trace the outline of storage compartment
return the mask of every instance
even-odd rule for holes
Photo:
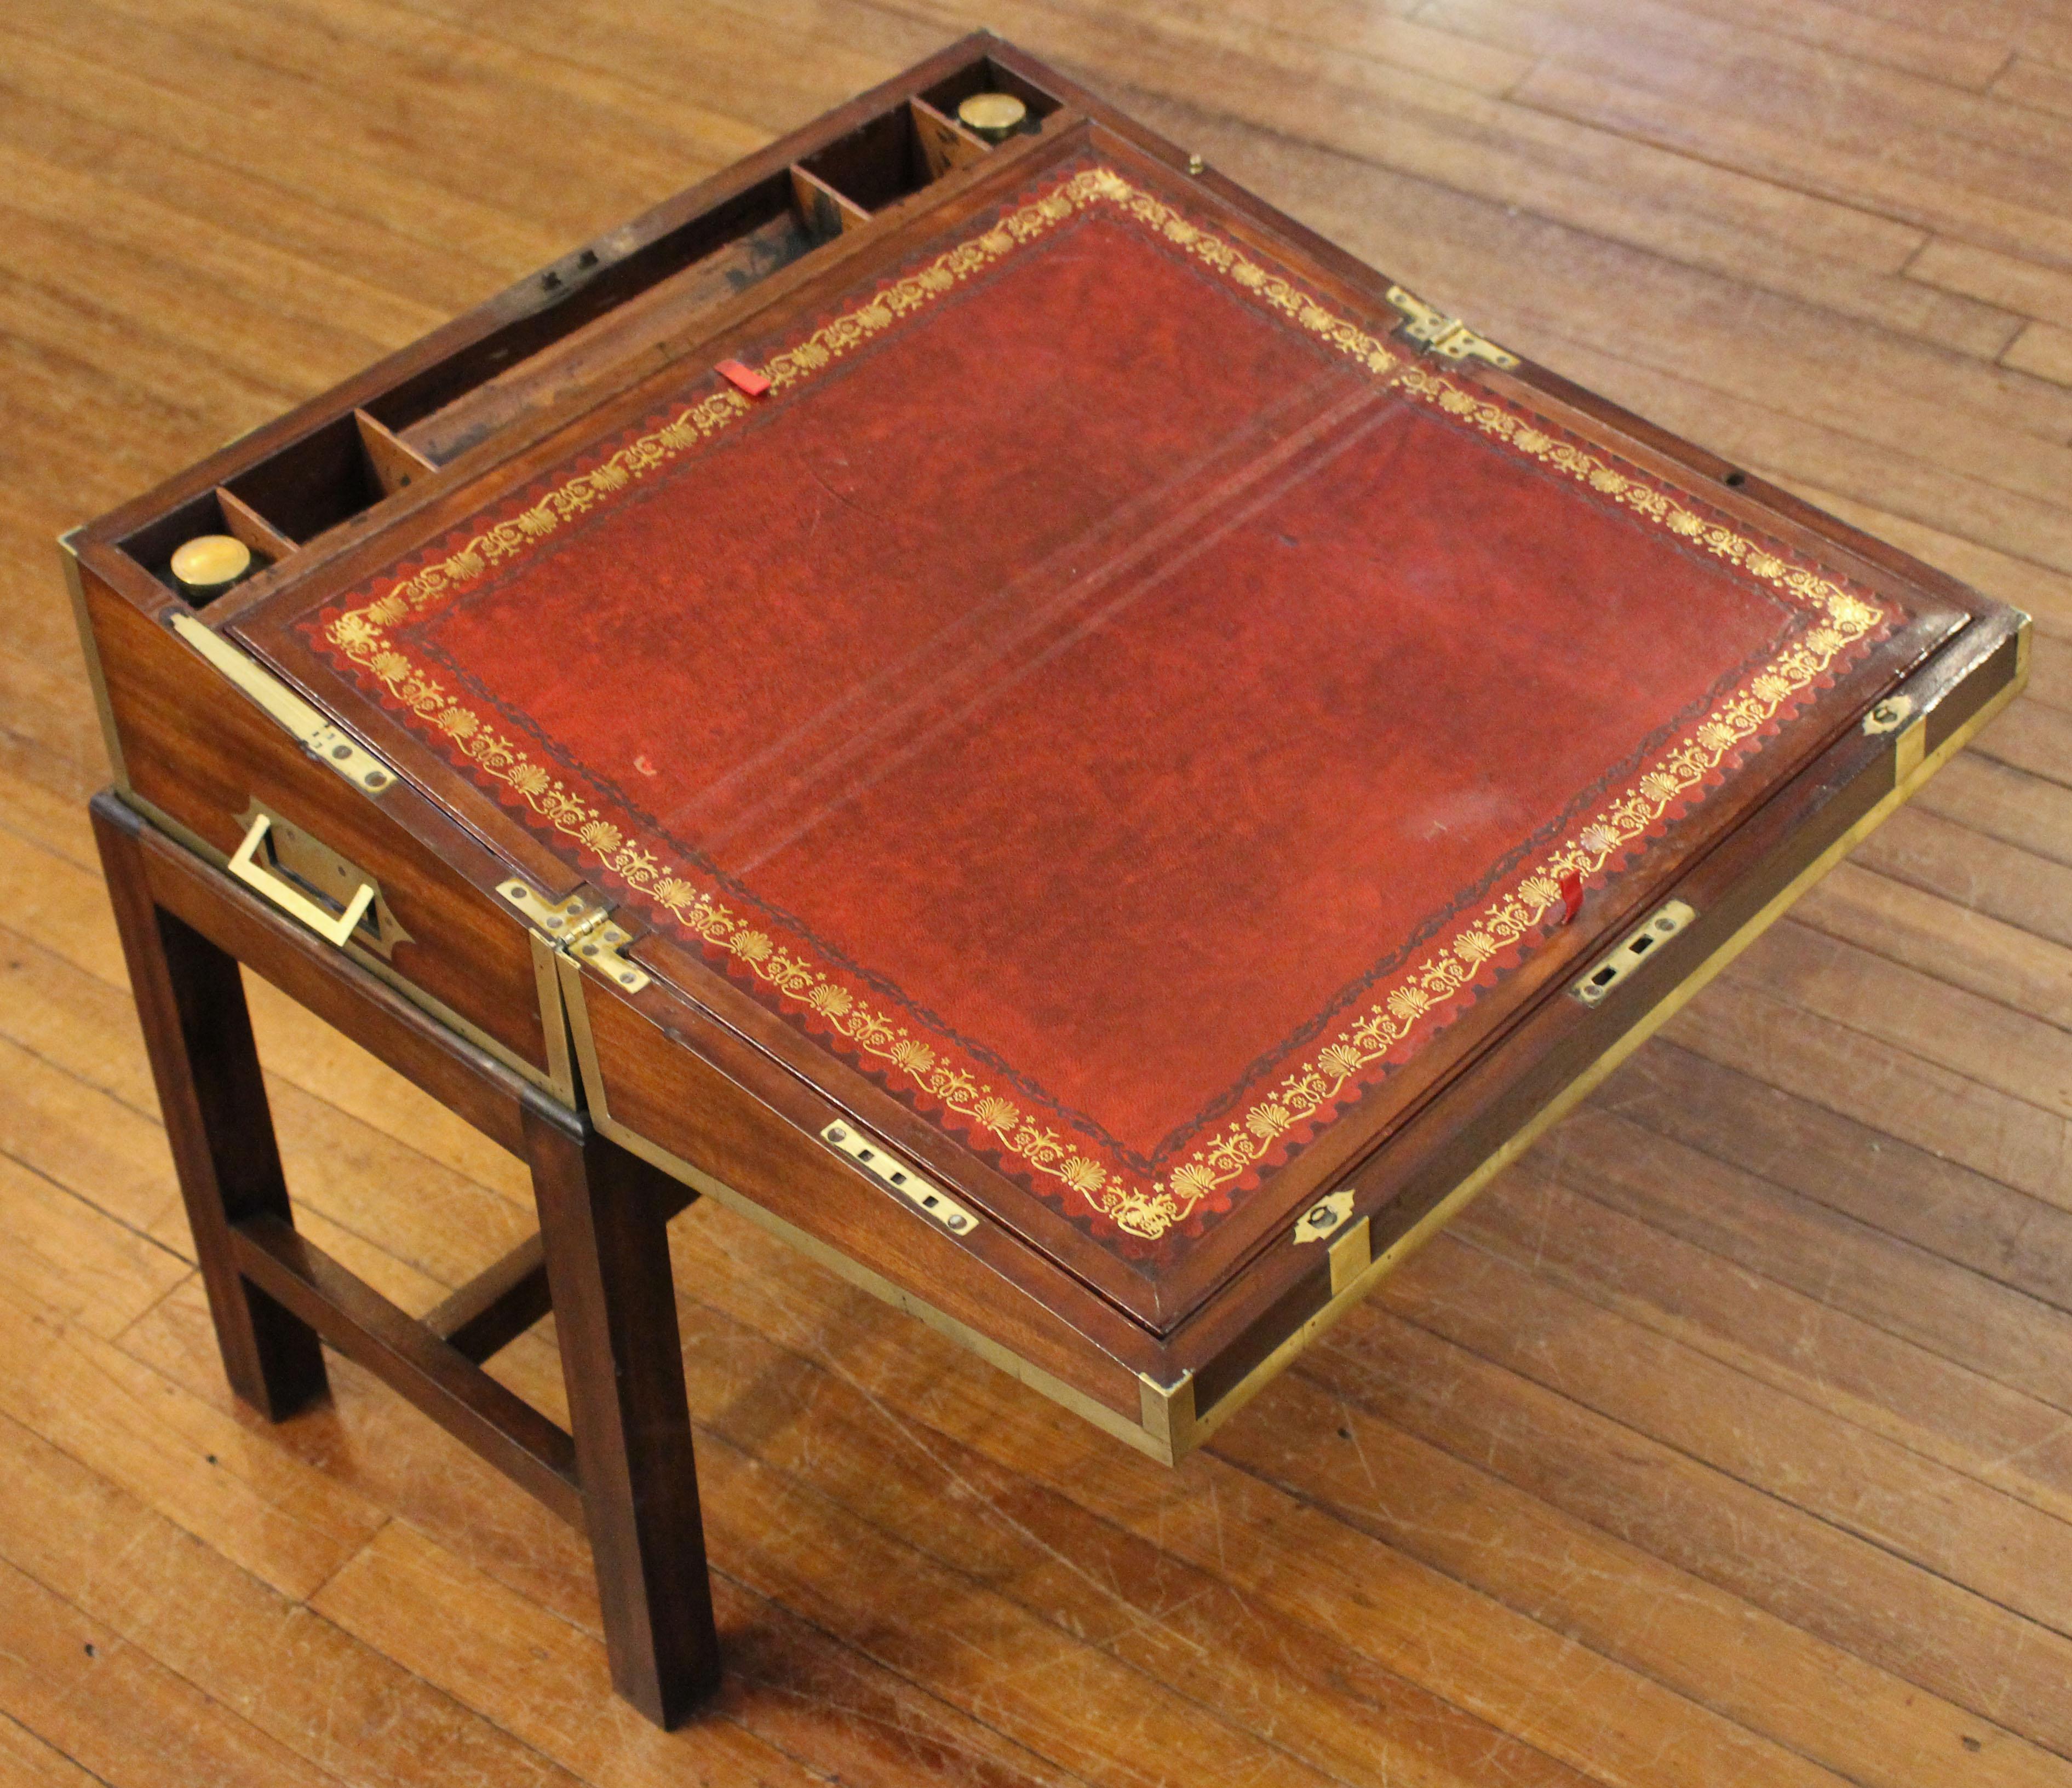
[[[800,212],[789,171],[780,172],[615,260],[598,248],[585,248],[542,270],[532,282],[536,306],[391,390],[368,406],[372,417],[434,463],[443,463],[484,434],[443,414],[486,386],[511,379],[544,354],[570,346],[593,325],[639,315],[650,319],[656,338],[697,311],[716,306],[800,257],[818,240]]]
[[[191,594],[174,575],[171,563],[174,553],[187,542],[205,536],[228,535],[243,542],[252,552],[255,573],[293,550],[294,545],[228,491],[219,488],[204,492],[124,538],[120,543],[122,550],[192,607],[204,607],[211,598]]]
[[[130,536],[124,546],[161,582],[202,606],[171,575],[171,553],[199,534],[228,533],[245,542],[262,569],[523,417],[544,410],[610,372],[694,327],[697,319],[934,182],[986,157],[994,145],[956,120],[956,107],[976,93],[1011,94],[1027,108],[1021,129],[1032,132],[1060,107],[1056,97],[984,58],[728,199],[637,246],[614,249],[625,232],[570,253],[536,274],[507,321],[351,413],[329,421]]]
[[[1042,120],[1059,109],[1062,102],[1051,94],[987,57],[967,66],[920,95],[921,101],[943,116],[954,119],[963,101],[980,92],[1005,92],[1022,101],[1029,113],[1028,129],[1039,128]]]
[[[541,274],[541,298],[566,293],[374,402],[370,411],[409,448],[432,464],[442,466],[523,415],[549,406],[608,368],[668,340],[710,311],[906,196],[988,154],[991,146],[926,101],[911,101],[887,111],[820,151],[608,267],[596,268],[590,250]]]

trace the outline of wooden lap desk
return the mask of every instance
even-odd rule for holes
[[[717,1673],[663,1223],[694,1194],[716,1197],[1158,1459],[1183,1457],[1642,1039],[2012,696],[2025,672],[2026,619],[1531,365],[1361,266],[1039,64],[983,35],[958,45],[68,538],[120,787],[95,809],[228,1366],[239,1393],[275,1416],[322,1391],[319,1335],[371,1366],[592,1536],[619,1687],[657,1720],[675,1718]],[[531,1161],[542,1236],[418,1323],[295,1236],[229,958],[250,962]],[[569,1387],[570,1437],[477,1369],[552,1301]],[[264,568],[209,601],[183,597],[171,555],[205,534],[241,539]],[[974,93],[1017,100],[1025,122],[996,143],[957,121]]]

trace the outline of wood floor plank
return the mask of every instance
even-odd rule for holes
[[[2031,56],[2016,55],[1990,88],[1995,97],[2059,117],[2072,118],[2072,68],[2050,64]]]
[[[1860,848],[1856,861],[1864,869],[1919,889],[1977,915],[1991,918],[2061,946],[2072,945],[2072,869],[1921,808],[1900,812]]]
[[[1771,1745],[1531,1622],[1499,1613],[1445,1578],[1312,1516],[1296,1501],[1234,1476],[1198,1454],[1176,1474],[1116,1456],[1070,1418],[1026,1395],[987,1408],[970,1400],[965,1387],[980,1368],[914,1332],[912,1325],[852,1293],[826,1308],[796,1268],[788,1286],[768,1273],[770,1243],[738,1223],[692,1223],[672,1235],[680,1283],[712,1286],[713,1300],[763,1333],[841,1362],[841,1375],[864,1394],[819,1391],[820,1427],[789,1424],[770,1433],[761,1450],[779,1445],[804,1462],[817,1459],[825,1430],[844,1406],[911,1406],[937,1430],[1063,1491],[1084,1508],[1230,1584],[1251,1606],[1307,1626],[1414,1683],[1445,1682],[1458,1706],[1605,1782],[1657,1782],[1757,1770],[1770,1779],[1797,1779],[1806,1768]],[[881,1519],[902,1520],[896,1471],[939,1481],[944,1465],[929,1438],[877,1416],[861,1419],[882,1465],[849,1494],[875,1494]],[[1605,1706],[1617,1707],[1621,1738],[1615,1745],[1589,1737]],[[1231,1536],[1270,1531],[1281,1537],[1272,1548],[1232,1547]],[[1015,1496],[1009,1540],[1028,1516],[1027,1498]],[[1478,1649],[1468,1639],[1478,1628],[1505,1638]],[[723,1252],[716,1262],[705,1255],[708,1239]],[[1096,1569],[1096,1581],[1126,1580]]]
[[[104,1781],[6,1713],[0,1713],[0,1782],[6,1788],[90,1788],[90,1785]]]
[[[1786,919],[1737,962],[1727,974],[1738,984],[1761,991],[1945,1067],[1981,1085],[2020,1099],[2062,1120],[2072,1120],[2072,1034],[2030,1013],[1969,992],[1811,927]]]
[[[918,1778],[1008,1785],[1063,1779],[1036,1770],[1027,1755],[925,1690],[883,1671],[777,1604],[756,1597],[723,1576],[714,1585],[719,1621],[729,1645],[725,1712],[747,1730],[845,1780],[898,1783]],[[588,1552],[580,1537],[348,1362],[331,1362],[334,1403],[323,1423],[297,1423],[292,1432],[266,1431],[268,1441],[384,1506],[442,1551],[593,1642],[601,1630]],[[225,1407],[228,1401],[204,1301],[183,1287],[125,1334],[121,1345],[202,1398]],[[529,1338],[518,1345],[535,1354],[531,1374],[517,1375],[521,1392],[541,1373],[557,1371],[550,1346]],[[561,1659],[589,1654],[563,1631],[552,1650]]]
[[[2072,711],[2072,643],[2051,635],[2038,633],[2033,636],[2030,680],[2025,693],[2029,701],[2061,711]]]
[[[462,260],[503,272],[508,278],[550,259],[566,245],[558,232],[432,179],[423,166],[384,166],[354,157],[318,135],[275,129],[270,107],[257,114],[212,103],[207,78],[199,88],[163,79],[146,52],[97,60],[87,43],[51,41],[24,31],[10,31],[9,64],[0,78],[8,90],[114,126],[139,143],[164,146],[191,158],[212,189],[218,168],[262,171],[263,182],[277,186],[283,209],[312,192],[368,224],[430,251],[450,244]],[[126,45],[134,40],[119,31],[109,41]],[[476,302],[495,288],[475,289]]]
[[[1966,753],[1952,760],[1915,798],[1920,808],[1988,837],[2014,845],[2055,864],[2072,866],[2072,789],[1979,754]]]
[[[329,1616],[471,1704],[494,1708],[535,1743],[603,1788],[623,1782],[668,1780],[684,1749],[684,1741],[627,1718],[610,1700],[601,1642],[572,1630],[405,1527],[393,1527],[325,1589],[318,1605]],[[823,1779],[818,1771],[747,1729],[725,1704],[699,1720],[697,1753],[703,1780],[772,1788]],[[928,1779],[957,1783],[1063,1785],[1080,1779],[968,1721],[963,1727],[976,1755],[938,1754]],[[866,1748],[845,1749],[845,1778],[898,1783],[919,1759],[894,1747],[876,1770]],[[445,1610],[462,1612],[471,1626],[495,1636],[491,1643],[458,1653],[438,1643],[437,1622]],[[729,1703],[746,1698],[746,1685],[729,1692]],[[737,1593],[730,1613],[752,1606]]]
[[[777,1598],[891,1670],[935,1680],[938,1693],[972,1709],[998,1732],[1063,1769],[1106,1779],[1178,1784],[1270,1778],[1296,1784],[1326,1781],[1277,1745],[1230,1722],[1220,1710],[1190,1701],[960,1573],[948,1570],[864,1523],[835,1519],[828,1503],[709,1437],[700,1453],[701,1497],[714,1531],[731,1540],[727,1574]],[[424,1610],[455,1591],[429,1587],[410,1598],[396,1581],[368,1585],[393,1546],[376,1546],[317,1597],[317,1609],[474,1705],[496,1708],[520,1735],[590,1780],[619,1778],[623,1765],[593,1749],[600,1737],[642,1755],[663,1740],[604,1700],[601,1644],[563,1654],[576,1683],[552,1699],[496,1678],[502,1659],[479,1648],[465,1658],[442,1652],[429,1631]]]
[[[2072,272],[1970,244],[1933,236],[1906,268],[1906,277],[1948,290],[1961,293],[2030,319],[2072,327]]]
[[[1794,919],[1811,928],[2053,1026],[2072,1030],[2072,948],[1853,863],[1840,865],[1794,909]]]
[[[60,1582],[78,1611],[216,1700],[234,1708],[270,1739],[342,1782],[374,1788],[424,1780],[495,1782],[520,1788],[560,1788],[574,1779],[541,1756],[257,1580],[17,1424],[0,1416],[0,1559],[45,1585]]]
[[[12,1566],[0,1562],[0,1629],[9,1638],[0,1648],[0,1700],[110,1788],[172,1788],[202,1781],[225,1788],[328,1788],[336,1779],[278,1744]]]
[[[1462,1239],[1443,1235],[1433,1243],[1421,1270],[1393,1288],[1389,1306],[1456,1344],[1901,1559],[2059,1636],[2072,1624],[2072,1572],[2065,1568],[2066,1523],[1725,1365],[1616,1311],[1603,1308]]]
[[[1299,1377],[1275,1388],[1275,1420],[1233,1423],[1216,1441],[1218,1454],[1330,1511],[1334,1515],[1759,1729],[1767,1731],[1856,1782],[1886,1788],[1941,1784],[1971,1769],[1986,1769],[1996,1782],[2062,1782],[2072,1772],[2066,1761],[1889,1674],[1523,1492]]]
[[[1047,1566],[1056,1583],[1035,1605],[1060,1612],[1086,1632],[1112,1634],[1140,1665],[1219,1705],[1242,1706],[1313,1764],[1351,1781],[1379,1769],[1392,1781],[1452,1788],[1574,1788],[1574,1774],[1313,1630],[1288,1635],[1202,1571],[1191,1571],[1141,1541],[1128,1543],[1063,1499],[1014,1493],[1013,1477],[942,1438],[930,1444],[935,1481],[917,1486],[908,1469],[886,1474],[887,1430],[864,1408],[865,1482],[872,1496],[865,1515],[909,1502],[918,1532],[947,1520],[965,1560],[1000,1550],[999,1517],[968,1512],[968,1496],[944,1489],[990,1473],[982,1511],[1010,1506],[1023,1548],[1004,1571],[1020,1580]],[[346,1367],[338,1370],[342,1413],[359,1444],[330,1449],[331,1464],[456,1556],[592,1633],[598,1622],[585,1554],[558,1524],[464,1454],[449,1465],[426,1455],[458,1452],[420,1419]],[[824,1408],[842,1392],[796,1355],[763,1364],[772,1351],[701,1305],[682,1309],[693,1383],[710,1384],[699,1409],[745,1446],[766,1443],[767,1404],[739,1395],[743,1381],[759,1384],[786,1408]],[[123,1341],[205,1395],[222,1395],[204,1308],[185,1291],[165,1301]],[[783,1461],[825,1482],[829,1454],[811,1427],[787,1423]],[[551,1354],[529,1341],[513,1387],[547,1404],[554,1369]],[[878,1681],[883,1674],[838,1646],[828,1659]],[[763,1718],[759,1698],[734,1704],[750,1724]],[[750,1593],[722,1578],[721,1603]]]
[[[2001,364],[2061,384],[2072,386],[2072,331],[2053,323],[2034,321],[2027,325],[2001,354]]]
[[[580,134],[487,133],[462,128],[445,133],[439,155],[429,155],[431,130],[487,103],[464,76],[433,97],[403,68],[384,70],[384,84],[418,101],[404,116],[422,121],[413,129],[381,129],[331,80],[332,68],[354,60],[338,33],[298,35],[260,12],[197,19],[192,10],[171,6],[131,14],[92,0],[18,0],[12,27],[18,36],[103,69],[143,70],[154,88],[209,92],[213,109],[280,123],[290,118],[306,148],[428,182],[451,200],[467,197],[554,232],[554,243],[541,260],[639,211],[673,184],[678,166],[627,143],[615,143],[610,156],[593,161],[580,182],[568,176]],[[235,28],[242,54],[225,59],[216,47],[223,31]]]
[[[1629,1215],[1617,1199],[1599,1200],[1566,1155],[1559,1170],[1537,1163],[1509,1177],[1504,1198],[1483,1202],[1464,1216],[1457,1232],[1480,1248],[1801,1403],[2064,1523],[2072,1515],[2072,1433],[2064,1419],[2072,1391],[2056,1391],[2054,1402],[2005,1386],[1977,1371]],[[1996,1504],[1963,1486],[1950,1486],[1951,1495],[1985,1511],[1980,1531],[1993,1526]],[[1761,1422],[1760,1406],[1743,1412]]]
[[[2033,200],[2037,187],[2025,169],[2004,163],[1955,174],[1886,159],[1865,149],[1824,143],[1778,122],[1735,117],[1696,107],[1688,97],[1661,95],[1595,70],[1543,62],[1512,97],[1573,120],[1718,162],[1793,190],[1880,213],[1926,230],[2008,253],[2033,253],[2061,265],[2072,248],[2072,222]]]
[[[790,1329],[819,1353],[832,1352],[872,1398],[915,1404],[938,1429],[957,1435],[1010,1466],[1061,1487],[1087,1506],[1231,1577],[1253,1600],[1298,1608],[1364,1648],[1390,1642],[1366,1630],[1364,1606],[1380,1597],[1408,1621],[1421,1604],[1394,1576],[1382,1576],[1376,1561],[1355,1566],[1350,1552],[1293,1518],[1280,1502],[1260,1503],[1218,1474],[1212,1497],[1189,1484],[1198,1462],[1170,1477],[1129,1462],[1116,1469],[1100,1461],[1100,1442],[1031,1397],[980,1405],[964,1390],[969,1372],[955,1358],[933,1360],[926,1341],[898,1337],[899,1319],[853,1297],[838,1320],[764,1272],[739,1270],[709,1281],[759,1305],[763,1327]],[[1989,1607],[1932,1579],[1922,1601],[1904,1609],[1890,1625],[1868,1624],[1893,1642],[1885,1655],[1913,1666],[1928,1658],[1959,1701],[1979,1681],[1971,1664],[1949,1659],[1946,1649],[1969,1629],[1962,1619],[1954,1629],[1934,1609],[1969,1606],[1982,1619],[1998,1659],[2004,1652],[2023,1679],[2017,1693],[2025,1695],[2031,1683],[2028,1623],[2005,1620]],[[1910,1574],[1889,1556],[1786,1509],[1783,1514],[1786,1533],[1811,1535],[1827,1565],[1813,1572],[1833,1605],[1813,1599],[1815,1611],[1840,1616],[1848,1607],[1852,1549],[1892,1564],[1887,1591]],[[1309,1562],[1338,1571],[1338,1595],[1358,1585],[1351,1609],[1324,1600],[1305,1572]],[[1289,1542],[1237,1556],[1226,1543],[1226,1533],[1256,1533],[1264,1523]],[[726,1232],[730,1247],[754,1256],[769,1245],[735,1227]],[[1418,1622],[1426,1641],[1460,1630],[1456,1622]],[[1794,1556],[1783,1581],[1794,1584],[1809,1566],[1805,1557]],[[1847,1630],[1860,1655],[1864,1622],[1842,1621]],[[1548,1716],[1565,1712],[1565,1697],[1546,1697]],[[1299,1533],[1302,1566],[1288,1556]],[[1264,1400],[1256,1422],[1272,1426]],[[1749,1518],[1738,1506],[1728,1529]],[[1889,1605],[1889,1595],[1873,1599],[1880,1611]],[[2033,1683],[2051,1681],[2048,1665]],[[1921,1671],[1901,1669],[1912,1680],[1922,1681]],[[1727,1498],[1738,1505],[1740,1495],[1730,1485]],[[1927,1632],[1916,1632],[1914,1622],[1926,1619]],[[1708,1485],[1704,1474],[1696,1473],[1694,1486]],[[1451,1394],[1435,1383],[1434,1395]]]
[[[1984,90],[2008,61],[2008,49],[2002,42],[1953,35],[1938,28],[1936,14],[1920,13],[1905,21],[1878,18],[1852,6],[1823,0],[1678,0],[1678,10],[1762,27],[1764,30],[1843,55],[1975,89]]]
[[[1832,1643],[2062,1753],[2068,1748],[2067,1648],[2059,1637],[1866,1541],[1404,1319],[1392,1299],[1355,1311],[1305,1362],[1302,1375],[1568,1514]]]
[[[1778,1083],[1843,1116],[1914,1145],[1940,1154],[2060,1209],[2072,1209],[2072,1142],[2062,1117],[1738,980],[1721,981],[1671,1021],[1663,1034],[1709,1058],[1774,1084]]]
[[[286,1595],[302,1599],[329,1579],[388,1519],[388,1511],[341,1487],[274,1446],[268,1437],[195,1398],[86,1329],[23,1307],[7,1287],[0,1287],[0,1409]]]
[[[23,1298],[106,1338],[116,1335],[186,1276],[189,1264],[167,1247],[115,1224],[59,1186],[4,1157],[0,1157],[0,1284]]]
[[[1787,39],[1737,26],[1680,22],[1673,11],[1643,4],[1623,7],[1615,20],[1579,0],[1432,0],[1420,18],[1616,78],[1684,103],[1708,121],[1724,116],[1794,131],[1814,149],[1829,145],[1860,153],[1880,150],[1893,164],[1931,169],[1979,191],[2026,199],[2040,193],[2036,178],[2072,152],[2072,139],[2054,119],[2025,117],[2000,98],[1965,91],[1961,85],[1806,47]]]
[[[1727,1252],[1729,1235],[1778,1220],[1792,1226],[1764,1255],[1763,1271],[1820,1293],[1838,1308],[1870,1314],[1998,1378],[2054,1401],[2062,1395],[2072,1342],[2072,1216],[1989,1177],[1785,1088],[1669,1043],[1642,1050],[1597,1095],[1605,1108],[1737,1172],[1724,1180],[1686,1157],[1668,1163],[1679,1178],[1660,1178],[1644,1214],[1654,1221],[1716,1196],[1720,1228],[1701,1210],[1680,1220],[1704,1222],[1706,1244]],[[1730,1226],[1725,1214],[1753,1197],[1758,1210]],[[1972,1275],[2018,1294],[2002,1300],[1970,1280]],[[1581,1148],[1591,1132],[1586,1118],[1562,1146]],[[1801,1262],[1795,1278],[1784,1269],[1787,1259]]]

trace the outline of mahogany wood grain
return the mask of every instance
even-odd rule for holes
[[[425,1327],[465,1358],[479,1363],[504,1348],[552,1310],[541,1239],[536,1235],[449,1295],[421,1318]]]
[[[289,1199],[235,960],[152,901],[136,816],[105,797],[93,809],[97,830],[168,1135],[171,1139],[196,1255],[208,1285],[226,1371],[240,1396],[272,1420],[280,1420],[327,1391],[317,1335],[305,1317],[245,1277],[235,1242],[238,1224],[262,1220],[290,1227]]]
[[[672,1726],[717,1686],[721,1663],[707,1576],[697,1474],[686,1401],[665,1224],[673,1204],[652,1169],[598,1134],[590,1124],[532,1108],[527,1113],[528,1140],[581,1478],[584,1519],[594,1557],[613,1686],[659,1725]]]

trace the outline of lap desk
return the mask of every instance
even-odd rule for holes
[[[976,39],[629,227],[70,541],[125,802],[166,836],[232,873],[364,976],[689,1193],[717,1196],[1157,1458],[1184,1455],[1732,956],[2015,691],[2025,619],[1531,365],[1375,275],[997,39]],[[209,601],[181,586],[173,550],[212,532],[241,539],[262,569]],[[1022,122],[998,143],[958,119],[973,93],[1017,100]]]

